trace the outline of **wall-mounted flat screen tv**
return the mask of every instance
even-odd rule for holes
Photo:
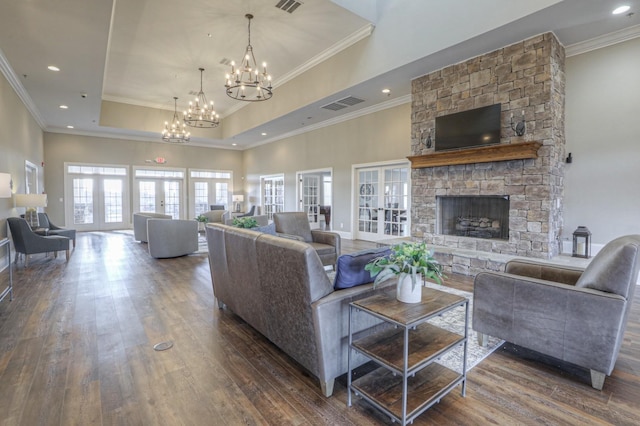
[[[493,105],[437,117],[435,121],[435,151],[439,151],[466,148],[500,143],[501,130],[501,104]]]

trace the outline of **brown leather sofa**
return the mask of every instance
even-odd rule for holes
[[[479,273],[474,282],[473,328],[477,331],[481,345],[487,334],[590,370],[592,386],[597,389],[602,389],[605,377],[611,374],[618,356],[633,299],[640,266],[640,235],[632,235],[618,238],[608,243],[592,260],[585,270],[530,261],[511,261],[507,263],[505,273]]]
[[[210,265],[214,294],[221,309],[225,306],[253,327],[319,379],[324,396],[331,396],[335,378],[347,372],[348,324],[349,302],[368,296],[395,284],[393,280],[379,286],[374,291],[371,283],[341,290],[335,290],[313,245],[301,241],[219,224],[206,224],[206,231]],[[354,315],[353,329],[357,335],[365,335],[376,329],[380,322],[369,315]],[[354,355],[354,365],[360,365],[367,360],[360,355]]]

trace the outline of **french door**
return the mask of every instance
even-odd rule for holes
[[[303,175],[299,182],[301,186],[299,190],[301,195],[300,204],[300,211],[306,212],[311,228],[319,228],[319,219],[318,221],[320,202],[320,176],[315,176]]]
[[[261,185],[263,214],[267,215],[269,220],[273,220],[273,214],[275,213],[284,211],[284,175],[278,175],[276,176],[265,176],[261,178]]]
[[[410,235],[409,214],[409,167],[405,165],[389,165],[389,166],[358,168],[356,175],[357,179],[356,186],[357,212],[355,238],[373,241]]]
[[[65,204],[66,225],[81,231],[92,231],[122,229],[127,228],[130,222],[128,203],[127,167],[119,166],[79,165],[66,165],[66,171],[65,198],[72,201]]]
[[[194,218],[205,212],[210,210],[210,205],[221,205],[225,206],[225,210],[230,210],[230,197],[232,193],[232,173],[227,171],[189,170],[189,207],[190,217]]]
[[[173,219],[180,219],[184,218],[185,212],[185,198],[184,194],[185,176],[186,174],[184,169],[170,169],[162,167],[134,167],[133,200],[133,211],[167,214],[172,216]]]

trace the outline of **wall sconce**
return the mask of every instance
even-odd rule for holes
[[[566,163],[572,163],[573,159],[571,151],[566,158]]]
[[[430,127],[427,131],[427,135],[426,138],[424,137],[425,131],[423,130],[421,130],[420,135],[420,140],[423,141],[428,149],[432,147],[431,129]]]
[[[590,258],[591,249],[591,233],[586,226],[579,226],[573,233],[573,242],[572,257]]]
[[[0,173],[0,198],[11,198],[12,194],[12,182],[11,175],[8,173]]]
[[[232,200],[235,204],[235,212],[241,212],[241,208],[242,208],[241,204],[242,204],[244,200],[244,196],[242,195],[233,195]]]
[[[39,225],[37,210],[38,207],[47,207],[47,194],[15,194],[14,199],[15,207],[25,207],[25,219],[32,228],[37,228]]]
[[[510,117],[511,119],[510,124],[512,129],[516,134],[518,136],[522,136],[525,134],[526,130],[525,114],[523,109],[522,114],[522,120],[515,123],[513,118],[514,116],[512,112]]]

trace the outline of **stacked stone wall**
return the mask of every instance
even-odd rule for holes
[[[451,247],[533,257],[548,258],[558,254],[558,244],[562,223],[565,145],[564,134],[564,49],[552,33],[546,33],[412,80],[412,155],[430,155],[435,147],[427,148],[424,135],[431,129],[434,136],[435,117],[499,103],[501,104],[501,144],[537,141],[542,143],[537,159],[518,160],[412,169],[412,236],[433,244]],[[510,199],[509,240],[493,240],[441,235],[436,233],[436,196],[508,195]],[[527,130],[524,136],[516,136],[510,125],[511,113],[517,121],[523,113],[526,121]]]

